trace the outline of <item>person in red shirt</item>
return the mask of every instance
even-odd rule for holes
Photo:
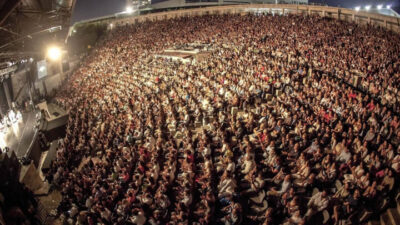
[[[372,100],[371,100],[369,104],[368,103],[367,107],[369,111],[373,111],[375,108],[375,106]]]
[[[356,94],[352,92],[351,91],[348,95],[349,98],[352,99],[356,98]]]
[[[323,116],[326,122],[329,123],[332,117],[331,116],[328,112],[324,112],[324,116]]]

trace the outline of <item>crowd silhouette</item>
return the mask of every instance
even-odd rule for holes
[[[397,193],[397,177],[400,171],[400,133],[398,116],[400,111],[400,36],[384,29],[315,16],[290,15],[280,16],[247,14],[249,15],[210,15],[178,18],[116,27],[104,37],[53,100],[70,112],[65,137],[57,153],[49,178],[61,191],[63,198],[58,210],[68,223],[85,224],[285,224],[327,223],[336,224],[345,221],[356,223],[367,219],[367,212],[379,212],[386,201]],[[209,44],[213,49],[205,60],[187,63],[154,57],[165,49],[190,43]],[[97,159],[82,163],[83,158]]]

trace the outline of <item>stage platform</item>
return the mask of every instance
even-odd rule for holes
[[[68,112],[63,109],[60,107],[54,104],[50,103],[49,105],[48,103],[48,111],[50,115],[50,116],[46,118],[42,128],[41,129],[45,131],[50,131],[57,128],[65,125],[68,121]]]
[[[9,147],[10,151],[8,153],[9,157],[11,155],[11,151],[14,151],[17,157],[20,158],[24,156],[35,140],[38,132],[38,128],[40,124],[37,118],[38,110],[27,112],[22,112],[22,120],[17,123],[13,124],[12,126],[8,127],[6,132],[3,132],[1,147],[4,148],[5,146]]]
[[[9,150],[8,155],[11,156],[11,152],[14,151],[18,159],[19,159],[25,156],[37,161],[41,151],[46,149],[38,149],[38,141],[39,131],[43,131],[47,134],[51,133],[54,137],[47,141],[54,141],[51,139],[58,139],[63,135],[65,127],[64,127],[68,120],[68,112],[53,104],[48,104],[48,116],[46,116],[38,109],[26,112],[21,112],[22,118],[11,126],[3,128],[0,139],[0,147],[3,149],[8,146]],[[38,166],[38,162],[34,163]]]

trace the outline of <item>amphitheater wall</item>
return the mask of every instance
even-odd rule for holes
[[[151,13],[149,14],[116,19],[111,19],[105,22],[113,22],[118,26],[129,24],[134,24],[139,22],[163,20],[180,17],[206,15],[229,14],[239,14],[244,15],[250,13],[259,12],[270,13],[276,15],[296,14],[309,15],[317,14],[324,17],[328,17],[343,20],[349,22],[354,22],[363,25],[370,24],[374,26],[380,26],[398,33],[400,33],[400,18],[361,11],[357,11],[350,9],[325,6],[302,5],[280,4],[251,4],[247,5],[243,5],[213,6],[201,8],[196,8],[177,10],[165,12]]]

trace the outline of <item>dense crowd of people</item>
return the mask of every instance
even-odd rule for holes
[[[357,222],[367,219],[367,213],[381,210],[384,200],[395,194],[400,170],[400,131],[399,127],[400,75],[400,36],[383,29],[314,16],[289,15],[285,16],[249,15],[213,15],[179,18],[120,26],[109,32],[55,98],[57,103],[70,111],[65,137],[52,166],[51,181],[62,191],[63,199],[57,211],[71,224],[274,224],[303,224],[321,220],[332,224],[347,221]],[[185,63],[154,57],[165,49],[186,44],[209,44],[213,49],[206,59]],[[98,158],[82,164],[84,158]]]

